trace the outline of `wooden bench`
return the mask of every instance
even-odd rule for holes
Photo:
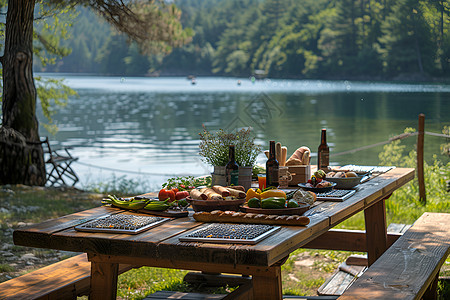
[[[385,253],[369,267],[367,271],[350,286],[338,299],[422,299],[435,299],[439,271],[449,254],[450,242],[450,214],[442,213],[424,213]]]
[[[90,291],[90,284],[91,264],[87,259],[87,254],[81,254],[56,263],[4,282],[0,284],[0,299],[19,299],[23,300],[28,299],[76,299],[76,296],[89,295]],[[131,265],[119,265],[119,274],[127,271],[133,268]]]

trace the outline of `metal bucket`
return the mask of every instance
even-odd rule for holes
[[[252,172],[253,168],[251,167],[239,167],[239,173],[238,184],[244,186],[244,187],[247,191],[251,186],[252,178]]]
[[[225,166],[214,166],[214,170],[212,174],[211,172],[212,178],[212,184],[213,186],[216,185],[226,186],[226,175]]]

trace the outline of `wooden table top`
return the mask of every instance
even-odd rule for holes
[[[129,214],[123,210],[103,206],[76,213],[15,230],[13,235],[15,244],[24,246],[56,249],[77,252],[83,252],[115,256],[144,258],[149,257],[165,260],[175,259],[188,261],[194,263],[207,263],[258,266],[270,266],[289,255],[290,253],[356,213],[387,197],[398,188],[414,178],[415,170],[410,168],[395,168],[360,185],[357,191],[353,196],[342,202],[324,202],[316,201],[315,205],[305,213],[312,219],[308,226],[282,226],[281,230],[275,234],[254,245],[202,243],[194,242],[180,242],[179,237],[186,234],[204,224],[194,220],[191,216],[176,219],[137,235],[81,232],[75,230],[74,226],[104,215],[120,213]]]

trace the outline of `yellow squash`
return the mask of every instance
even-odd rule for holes
[[[262,192],[260,196],[262,201],[263,198],[264,199],[272,197],[281,197],[286,199],[286,193],[284,191],[277,189],[271,189],[273,190],[268,190],[264,192]]]
[[[247,201],[252,198],[256,198],[261,199],[261,194],[256,191],[253,189],[251,188],[247,191],[246,196],[246,201]]]

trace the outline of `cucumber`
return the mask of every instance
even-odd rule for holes
[[[270,197],[272,198],[263,199],[261,202],[261,207],[265,209],[281,209],[285,208],[286,199],[278,197]]]
[[[253,208],[260,208],[261,206],[261,200],[255,197],[250,199],[249,199],[247,203],[248,207]]]

